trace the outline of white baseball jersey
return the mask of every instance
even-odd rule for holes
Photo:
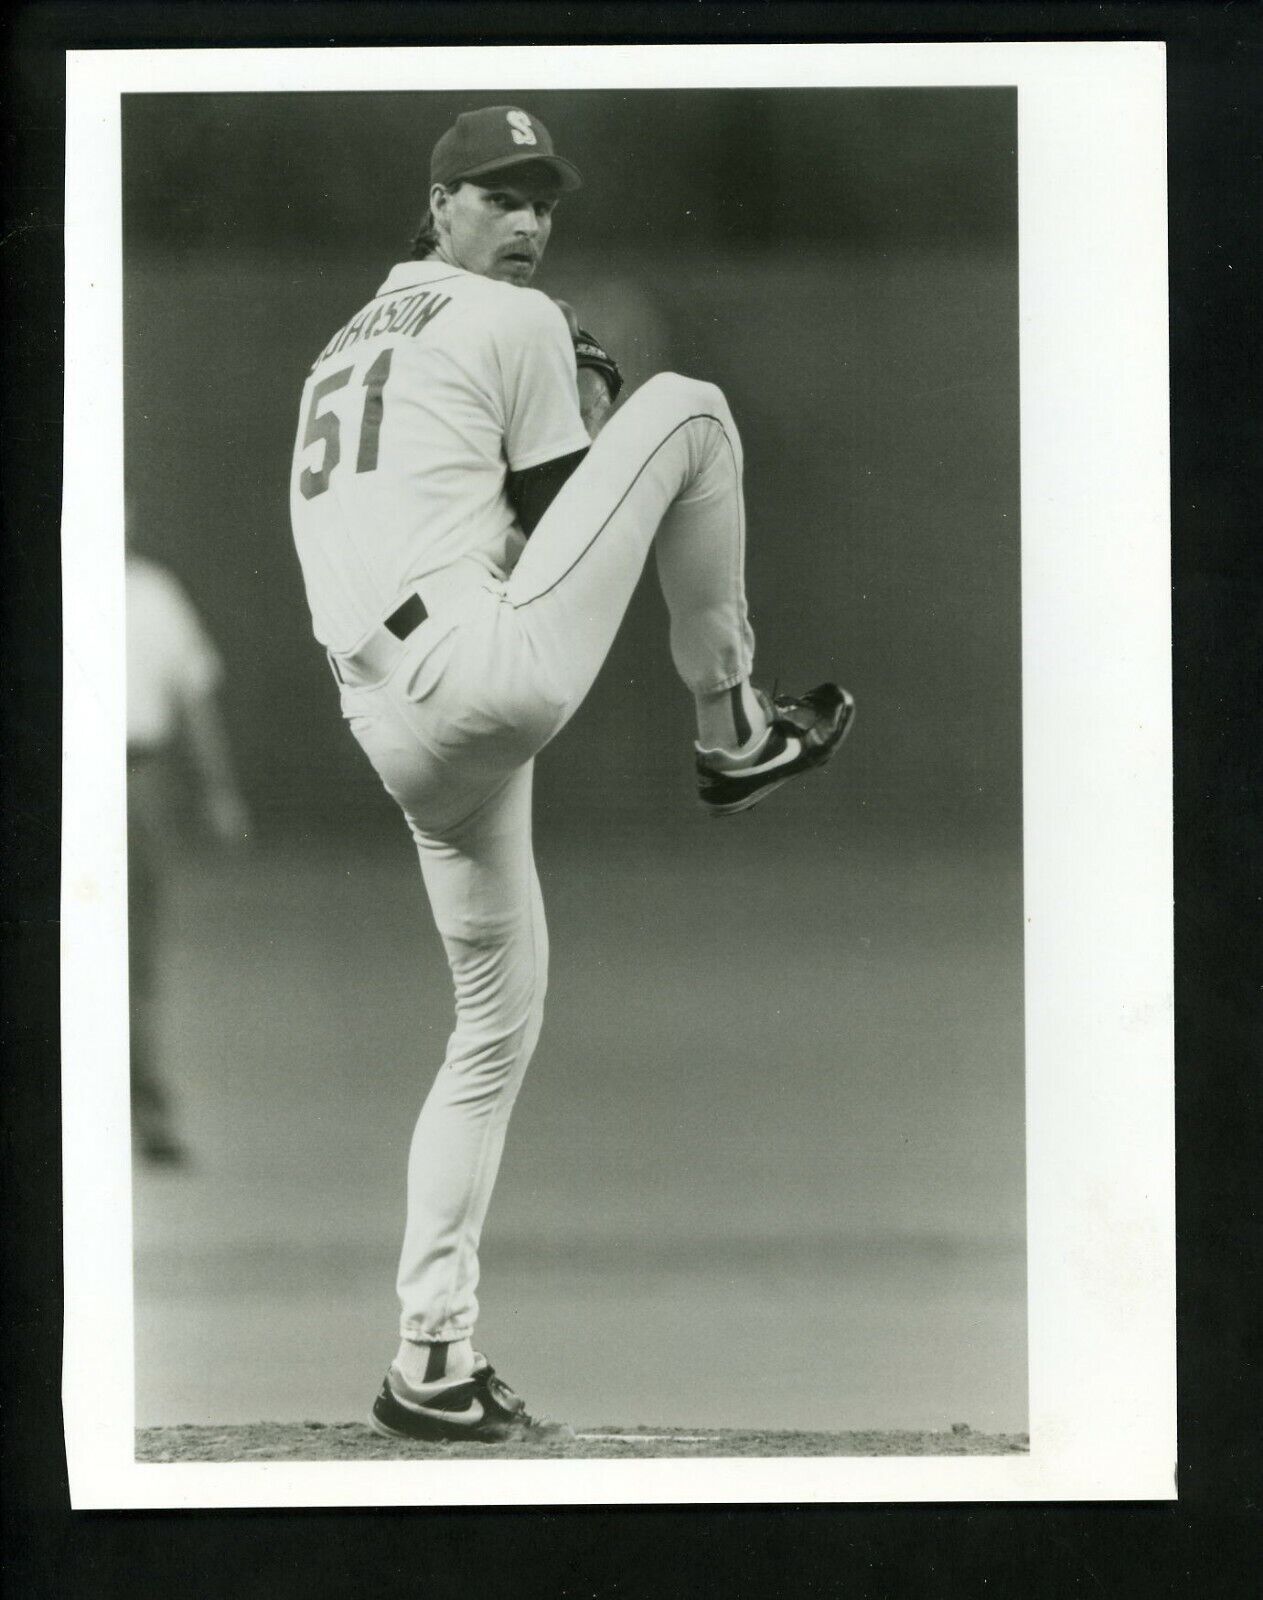
[[[184,590],[170,572],[148,560],[129,554],[126,561],[126,591],[127,740],[130,747],[159,748],[176,736],[183,710],[191,698],[214,691],[223,675],[220,659]]]
[[[377,295],[334,335],[315,362],[304,387],[291,478],[291,519],[316,637],[335,652],[352,649],[425,577],[465,561],[502,580],[516,564],[525,541],[506,491],[507,475],[589,447],[589,438],[581,420],[572,343],[562,311],[542,292],[489,279],[433,258],[396,264]]]

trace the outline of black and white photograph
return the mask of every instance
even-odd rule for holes
[[[65,547],[91,539],[65,600],[88,610],[107,673],[75,679],[85,640],[67,628],[66,967],[66,1149],[90,1152],[67,1184],[66,1431],[79,1506],[1169,1496],[1174,1456],[1170,1131],[1169,716],[1149,693],[1166,660],[1161,52],[1083,45],[818,51],[548,51],[204,51],[78,56],[70,73],[69,215],[89,244],[68,275],[67,492]],[[87,1330],[109,1327],[119,1348],[115,1409],[81,1409]],[[1118,132],[1077,214],[1062,209],[1081,119]],[[1125,288],[1116,268],[1149,228],[1155,257]],[[1125,440],[1115,428],[1124,385],[1146,397]],[[85,829],[114,851],[74,869]]]

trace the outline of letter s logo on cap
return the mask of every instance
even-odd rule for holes
[[[538,141],[528,115],[520,110],[511,110],[505,114],[512,130],[512,139],[515,144],[524,145],[536,145]]]

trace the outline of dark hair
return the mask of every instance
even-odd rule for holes
[[[410,259],[424,259],[434,252],[437,246],[437,236],[431,212],[428,207],[410,244]]]
[[[410,246],[410,259],[423,259],[434,253],[438,244],[438,235],[431,209],[428,204]],[[454,194],[462,185],[465,179],[456,179],[449,185],[443,186],[448,194]]]

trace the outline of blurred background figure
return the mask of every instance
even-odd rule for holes
[[[179,1165],[186,1161],[158,1044],[157,1014],[162,950],[161,926],[164,892],[190,785],[195,808],[216,840],[231,847],[246,842],[249,816],[236,779],[217,695],[223,672],[220,657],[185,592],[173,574],[135,549],[135,510],[129,501],[127,512],[126,601],[129,947],[131,1100],[135,1152],[152,1164]]]

